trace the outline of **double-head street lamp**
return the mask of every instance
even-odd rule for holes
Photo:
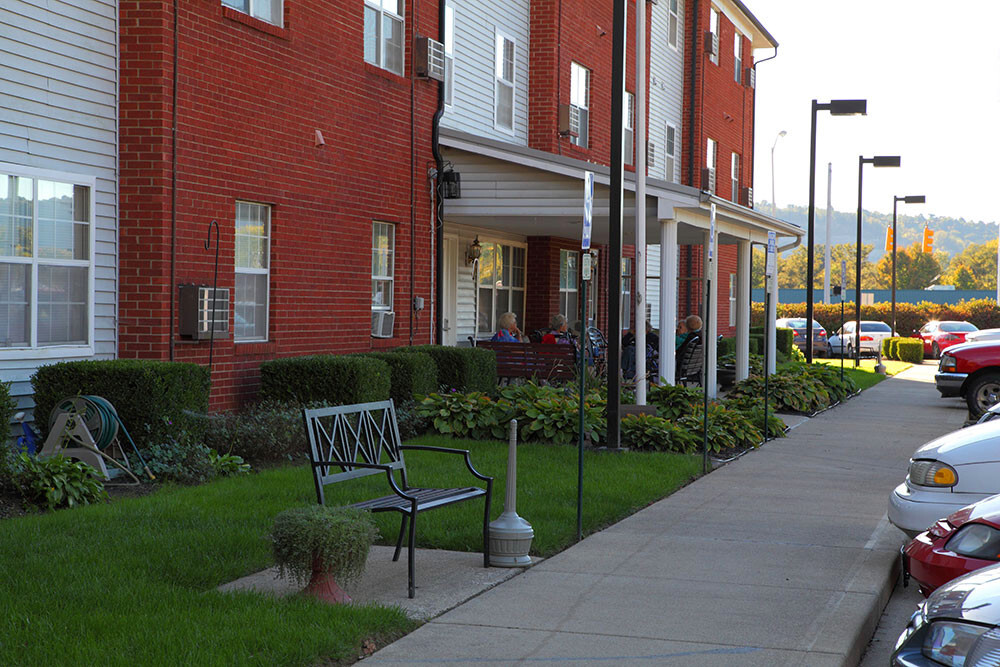
[[[896,265],[897,243],[896,239],[897,213],[897,204],[901,202],[909,204],[924,203],[926,200],[924,195],[894,196],[893,218],[892,225],[892,271],[891,294],[891,322],[892,334],[896,336]]]
[[[815,176],[816,150],[816,130],[817,112],[821,110],[829,111],[832,116],[862,115],[866,114],[867,100],[833,100],[828,103],[820,103],[812,99],[811,116],[811,133],[808,218],[807,229],[808,242],[807,247],[807,266],[806,289],[807,302],[806,317],[806,361],[811,364],[813,357],[813,322],[814,300],[813,290],[814,280],[814,266]]]
[[[861,303],[862,237],[862,221],[863,213],[862,204],[863,166],[870,163],[876,167],[899,167],[902,159],[898,156],[877,156],[870,158],[859,157],[857,228],[856,255],[856,280],[855,299],[856,303],[855,332],[855,367],[860,366],[861,346],[861,330],[860,307]]]

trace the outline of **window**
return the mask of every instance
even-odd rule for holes
[[[572,329],[578,319],[578,266],[579,255],[578,251],[560,250],[559,304],[559,310],[567,319]]]
[[[364,13],[364,60],[401,76],[403,72],[404,25],[402,0],[365,0]]]
[[[706,149],[706,159],[705,166],[709,173],[709,184],[703,184],[703,188],[713,193],[715,192],[715,179],[717,160],[717,142],[708,137]]]
[[[454,9],[449,1],[445,9],[445,39],[444,43],[445,57],[445,104],[449,106],[453,105],[454,91],[454,40],[455,22]]]
[[[667,181],[672,182],[676,182],[677,145],[677,129],[673,126],[667,123],[666,130],[665,153],[665,176]]]
[[[734,36],[734,74],[736,83],[742,83],[742,35],[737,31]]]
[[[222,0],[222,4],[266,22],[280,27],[283,23],[282,10],[282,0]]]
[[[480,259],[478,265],[478,309],[477,334],[494,334],[499,316],[506,312],[514,312],[517,316],[519,326],[523,327],[524,321],[526,249],[522,246],[515,246],[491,242],[482,242]]]
[[[589,144],[589,96],[590,70],[574,62],[571,66],[570,119],[570,129],[578,135],[571,138],[571,143],[586,148]]]
[[[671,47],[678,48],[679,21],[678,0],[669,0],[669,13],[668,36],[668,42]]]
[[[0,172],[0,347],[44,347],[60,345],[90,345],[93,264],[91,220],[92,216],[92,182],[85,184],[64,179],[34,178]]]
[[[267,340],[268,326],[269,259],[270,206],[246,202],[236,202],[235,237],[236,252],[235,265],[234,326],[234,340],[253,341]]]
[[[372,303],[371,307],[373,311],[392,311],[393,305],[394,257],[394,226],[388,223],[376,222],[373,224],[372,245]]]
[[[730,328],[736,326],[736,312],[737,308],[736,304],[737,296],[737,274],[733,273],[729,273],[729,315],[728,319]]]
[[[621,286],[622,294],[621,298],[622,310],[622,317],[621,326],[623,331],[631,326],[632,316],[632,309],[631,292],[633,272],[633,262],[632,258],[622,258],[622,267]]]
[[[734,152],[731,157],[731,200],[735,203],[739,203],[740,164],[740,155]]]
[[[634,164],[634,110],[635,102],[633,93],[625,93],[623,114],[624,118],[623,145],[623,156],[625,164]]]
[[[495,127],[512,132],[514,120],[515,74],[515,42],[508,37],[498,32],[496,36],[495,89]]]
[[[719,40],[720,36],[719,17],[719,12],[714,6],[710,10],[710,19],[709,30],[712,36],[713,42],[713,49],[709,59],[718,66],[719,60]]]

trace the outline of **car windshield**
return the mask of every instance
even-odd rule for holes
[[[966,322],[945,322],[940,325],[940,330],[947,332],[967,332],[978,331],[978,328],[973,324]]]
[[[880,322],[861,322],[861,331],[864,332],[887,333],[892,331],[889,326]]]

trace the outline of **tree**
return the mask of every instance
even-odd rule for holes
[[[975,277],[969,269],[965,265],[961,265],[949,275],[952,275],[948,280],[949,284],[953,285],[960,290],[968,290],[975,289]]]
[[[962,284],[970,284],[966,272],[960,270],[963,266],[972,277],[972,287],[966,287],[961,289],[996,289],[997,253],[997,240],[994,239],[980,244],[970,244],[960,253],[952,258],[949,267],[949,271],[943,282],[947,284],[953,284],[958,288],[960,272]]]
[[[915,243],[904,249],[897,249],[896,266],[896,283],[897,289],[923,289],[932,284],[941,272],[940,264],[934,255],[921,252],[920,243]],[[892,256],[890,252],[880,260],[876,267],[878,286],[885,289],[891,288],[892,282]]]

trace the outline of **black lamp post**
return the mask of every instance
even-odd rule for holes
[[[814,299],[813,295],[814,275],[813,263],[814,259],[815,184],[816,140],[816,128],[817,112],[821,110],[829,111],[831,115],[838,116],[866,114],[867,100],[833,100],[828,103],[818,103],[816,99],[812,100],[811,115],[810,173],[809,188],[809,199],[807,233],[808,238],[807,251],[807,267],[806,290],[807,299],[806,320],[806,361],[811,364],[813,357],[813,323]]]
[[[861,334],[860,316],[861,284],[861,277],[862,221],[863,214],[862,203],[863,167],[866,164],[872,164],[876,167],[899,167],[902,159],[898,156],[876,156],[872,158],[859,157],[858,200],[857,219],[856,264],[856,280],[855,299],[856,303],[855,332],[855,367],[860,366]]]
[[[912,195],[902,197],[894,196],[894,200],[892,230],[892,272],[891,295],[891,322],[892,334],[896,336],[896,265],[897,243],[896,237],[897,215],[897,206],[898,202],[909,203],[925,203],[925,195]]]

